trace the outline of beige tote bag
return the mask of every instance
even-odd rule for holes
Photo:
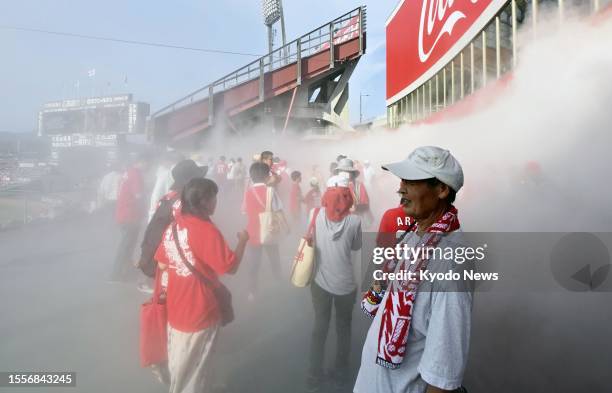
[[[276,211],[272,211],[273,187],[267,187],[266,198],[265,211],[259,214],[260,226],[260,236],[261,244],[277,244],[281,237],[288,232],[288,225],[282,210]]]
[[[302,288],[308,286],[311,282],[314,275],[315,269],[314,233],[316,218],[319,212],[320,208],[316,208],[314,212],[306,234],[300,241],[297,254],[294,258],[291,274],[291,282],[294,286]],[[308,243],[308,238],[312,238],[312,247]]]

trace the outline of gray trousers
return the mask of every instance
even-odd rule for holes
[[[332,304],[335,306],[337,345],[335,364],[335,370],[336,374],[346,374],[348,366],[350,353],[352,313],[356,297],[355,291],[347,295],[335,295],[328,292],[320,287],[313,281],[311,285],[311,292],[315,315],[315,321],[312,335],[312,339],[310,355],[310,366],[309,371],[311,376],[316,377],[321,377],[323,370],[325,345],[328,333],[331,316]]]

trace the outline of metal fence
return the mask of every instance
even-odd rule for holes
[[[206,86],[199,89],[163,108],[152,114],[153,118],[173,111],[180,107],[202,99],[209,98],[216,94],[252,80],[263,79],[265,73],[277,70],[293,63],[300,63],[302,59],[312,56],[347,41],[358,38],[361,43],[360,47],[363,51],[363,34],[366,28],[366,7],[362,6],[351,11],[281,47],[238,69]],[[334,51],[330,50],[330,56],[334,56]]]

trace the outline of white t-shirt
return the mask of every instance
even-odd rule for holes
[[[372,166],[366,166],[363,171],[364,183],[367,189],[368,189],[372,188],[372,184],[373,180],[375,174],[374,169]]]
[[[227,176],[228,180],[242,180],[244,176],[244,166],[242,163],[236,162],[231,167],[229,171]]]
[[[114,202],[117,200],[119,187],[122,181],[122,174],[117,171],[112,171],[107,174],[103,177],[99,186],[98,193],[98,198],[100,205],[108,202]]]
[[[174,181],[172,174],[172,167],[168,167],[160,164],[156,172],[156,177],[155,184],[152,191],[149,206],[149,213],[148,220],[150,221],[154,214],[157,209],[159,201],[162,197],[168,193]]]

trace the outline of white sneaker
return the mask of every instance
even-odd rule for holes
[[[151,288],[148,284],[144,283],[142,283],[137,285],[137,290],[143,293],[148,294],[153,294],[153,288]]]

